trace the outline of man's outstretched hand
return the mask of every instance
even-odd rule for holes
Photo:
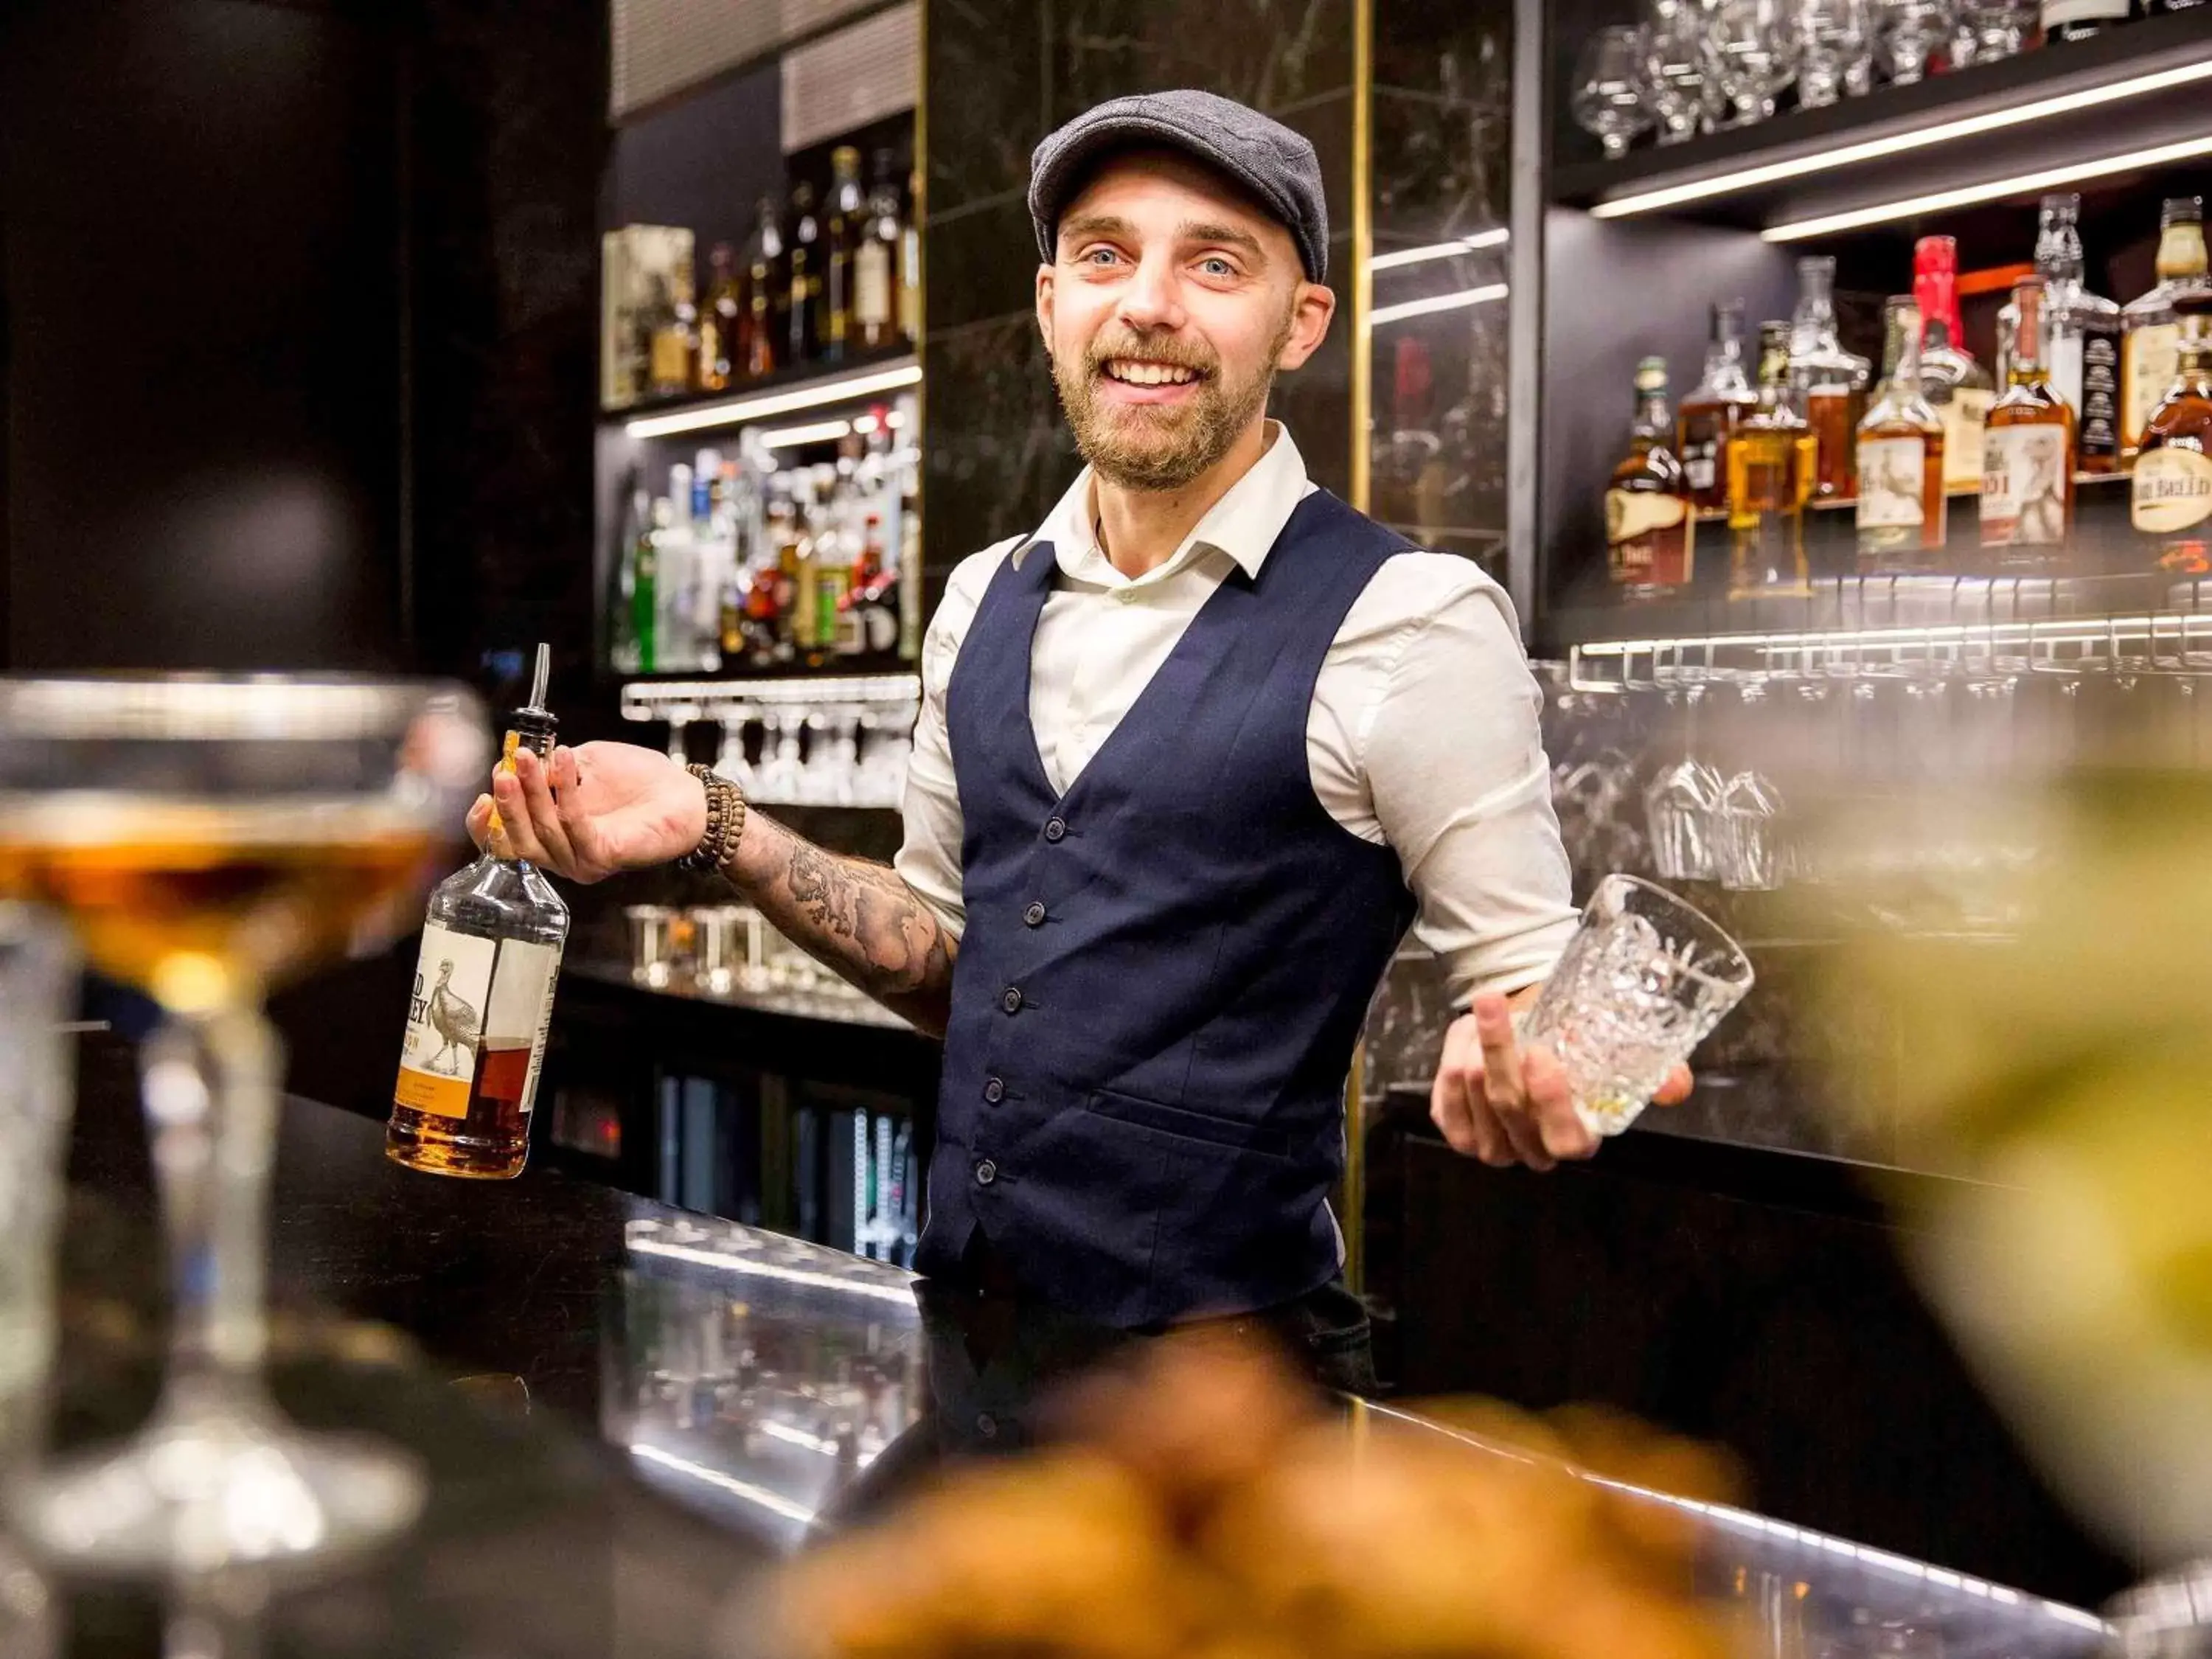
[[[1538,1171],[1552,1170],[1559,1160],[1586,1158],[1595,1153],[1601,1139],[1583,1125],[1574,1109],[1567,1079],[1555,1055],[1541,1045],[1522,1048],[1514,1029],[1511,1002],[1503,994],[1485,992],[1474,997],[1470,1011],[1448,1028],[1431,1094],[1431,1118],[1455,1151],[1496,1168],[1523,1164]],[[1654,1099],[1657,1105],[1674,1105],[1689,1095],[1692,1079],[1686,1067],[1678,1066]],[[1533,1000],[1534,988],[1522,996]]]

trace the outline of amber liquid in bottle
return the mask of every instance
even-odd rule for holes
[[[1920,343],[1923,321],[1917,303],[1905,297],[1891,300],[1886,312],[1885,374],[1874,405],[1859,428],[1856,454],[1860,477],[1856,515],[1858,566],[1861,574],[1933,572],[1940,568],[1948,532],[1948,500],[1944,475],[1945,427],[1923,392]]]
[[[2151,563],[2179,578],[2202,578],[2212,571],[2212,295],[2195,291],[2175,301],[2180,333],[2179,367],[2166,396],[2147,421],[2131,480],[2131,520]]]
[[[1741,306],[1731,304],[1713,307],[1711,339],[1701,384],[1684,398],[1679,410],[1674,452],[1683,468],[1690,498],[1696,510],[1711,512],[1729,507],[1729,449],[1738,423],[1759,402],[1745,379],[1741,354]]]
[[[1814,440],[1808,423],[1791,409],[1789,385],[1789,325],[1771,322],[1762,325],[1760,384],[1756,408],[1741,420],[1729,447],[1729,505],[1731,547],[1729,591],[1732,596],[1806,592],[1809,574],[1803,536],[1803,514],[1813,490],[1816,463]]]
[[[1680,464],[1668,446],[1672,426],[1666,404],[1667,373],[1664,359],[1651,357],[1640,362],[1636,376],[1637,410],[1627,452],[1613,473],[1606,499],[1609,574],[1616,590],[1630,599],[1655,597],[1687,584],[1692,577],[1695,521]]]
[[[1850,501],[1858,482],[1854,453],[1857,432],[1865,411],[1871,364],[1841,346],[1833,301],[1835,260],[1822,256],[1798,261],[1802,297],[1791,325],[1790,376],[1815,441],[1814,496],[1825,501]]]
[[[2075,416],[2070,406],[2051,385],[2040,358],[2045,288],[2039,278],[2022,283],[2014,291],[2019,319],[2007,390],[1990,409],[1985,428],[1984,475],[1980,511],[1981,542],[2001,572],[2047,572],[2059,566],[2070,538],[2075,512]]]

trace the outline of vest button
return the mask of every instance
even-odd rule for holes
[[[999,1425],[994,1416],[988,1413],[978,1413],[975,1425],[977,1434],[986,1439],[995,1438],[999,1431]]]
[[[1018,1013],[1023,1005],[1023,995],[1018,988],[1008,987],[1001,996],[1001,1006],[1008,1015]]]
[[[1047,918],[1047,908],[1042,902],[1033,902],[1024,910],[1023,918],[1025,925],[1032,928],[1042,926]]]
[[[1043,835],[1048,842],[1057,843],[1063,839],[1066,832],[1066,826],[1064,821],[1057,817],[1048,820],[1043,827]]]
[[[983,1087],[982,1097],[988,1103],[997,1104],[1005,1097],[1006,1085],[1001,1079],[994,1076],[988,1079]]]
[[[978,1185],[987,1187],[994,1183],[998,1175],[997,1166],[993,1160],[987,1158],[979,1163],[975,1170],[975,1177]]]

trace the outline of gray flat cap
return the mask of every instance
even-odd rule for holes
[[[1310,280],[1325,282],[1329,232],[1319,163],[1311,143],[1285,125],[1237,102],[1204,91],[1182,89],[1121,98],[1096,106],[1050,134],[1034,149],[1028,199],[1042,256],[1048,264],[1055,258],[1057,220],[1091,163],[1112,149],[1154,145],[1180,150],[1229,177],[1259,200],[1290,232]]]

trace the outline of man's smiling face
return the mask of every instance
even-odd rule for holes
[[[1274,373],[1304,363],[1323,337],[1334,302],[1328,289],[1306,282],[1289,231],[1215,173],[1176,151],[1131,151],[1112,156],[1068,204],[1058,223],[1056,259],[1038,273],[1038,318],[1052,356],[1054,379],[1080,452],[1105,480],[1125,488],[1170,491],[1188,484],[1224,458],[1241,434],[1262,417]]]

